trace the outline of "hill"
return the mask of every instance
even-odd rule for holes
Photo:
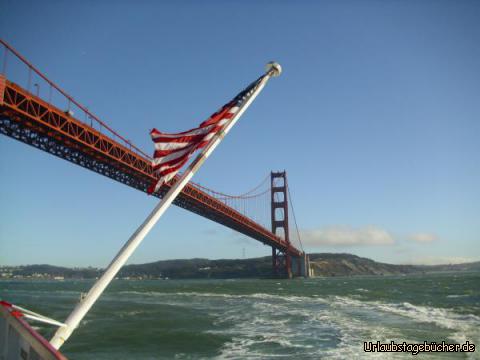
[[[261,257],[260,258],[211,260],[198,258],[194,259],[188,259],[166,260],[143,264],[127,265],[120,272],[118,277],[129,279],[149,279],[168,278],[173,279],[230,278],[263,278],[271,277],[271,257]],[[311,267],[315,276],[344,276],[367,275],[388,275],[447,271],[480,271],[480,262],[460,264],[427,266],[423,265],[396,265],[377,262],[373,260],[349,254],[325,253],[309,254]],[[102,273],[102,269],[92,268],[70,268],[47,265],[28,265],[13,267],[0,267],[0,278],[59,278],[86,279],[98,277]]]

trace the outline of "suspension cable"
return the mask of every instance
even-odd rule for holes
[[[269,192],[270,192],[270,189],[266,189],[266,190],[260,193],[252,195],[244,196],[222,196],[215,199],[221,200],[234,199],[252,199],[260,197]]]
[[[297,234],[302,252],[305,252],[303,246],[301,239],[299,230],[296,218],[293,202],[292,196],[291,196],[289,187],[287,182],[287,184],[286,185],[291,206],[295,225]]]
[[[253,195],[249,195],[251,194],[263,186],[268,179],[269,179],[270,175],[267,175],[259,184],[252,189],[242,194],[238,195],[231,195],[216,191],[206,187],[194,182],[190,182],[192,185],[219,197],[220,198],[229,198],[233,199],[246,198],[251,198],[262,195],[266,192],[270,190],[270,189],[267,190],[261,193]]]

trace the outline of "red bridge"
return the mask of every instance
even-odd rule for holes
[[[0,78],[0,133],[67,160],[144,192],[156,178],[151,165],[151,158],[103,122],[51,81],[9,45],[0,39],[3,50],[3,63]],[[305,275],[305,253],[291,243],[288,221],[289,200],[286,172],[272,173],[268,190],[255,195],[250,192],[240,196],[231,196],[219,193],[191,182],[176,199],[174,204],[228,227],[259,241],[272,248],[272,268],[276,276],[291,277],[293,273],[297,275]],[[269,196],[271,231],[245,214],[245,201],[265,194]],[[20,69],[27,74],[27,82],[23,87],[13,82]],[[170,185],[164,185],[160,193],[155,195],[161,198]],[[46,96],[40,97],[40,89],[47,89]],[[243,209],[233,204],[239,201],[243,201]],[[8,70],[11,65],[15,70],[11,76]],[[63,103],[65,107],[61,109],[59,103]],[[78,120],[83,117],[84,121]]]

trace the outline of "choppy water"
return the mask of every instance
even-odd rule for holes
[[[468,340],[477,346],[476,353],[422,354],[430,359],[470,358],[479,359],[480,333],[480,273],[444,273],[429,275],[301,279],[291,280],[201,280],[115,281],[89,314],[62,350],[70,359],[183,359],[202,358],[234,359],[267,358],[330,359],[369,358],[373,356],[363,352],[363,341],[400,342],[446,341],[462,343]],[[4,299],[62,321],[73,307],[81,292],[89,289],[90,281],[0,281],[0,298]],[[401,354],[376,354],[378,358],[412,358],[411,353]],[[37,326],[48,339],[52,331],[47,327]]]

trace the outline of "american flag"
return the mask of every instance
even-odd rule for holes
[[[151,131],[151,135],[155,148],[152,164],[154,172],[158,179],[146,191],[150,194],[158,191],[162,185],[171,180],[188,160],[195,151],[206,146],[225,126],[232,119],[242,106],[252,95],[265,75],[252,83],[218,111],[212,115],[198,127],[181,133],[163,133],[154,128]]]

